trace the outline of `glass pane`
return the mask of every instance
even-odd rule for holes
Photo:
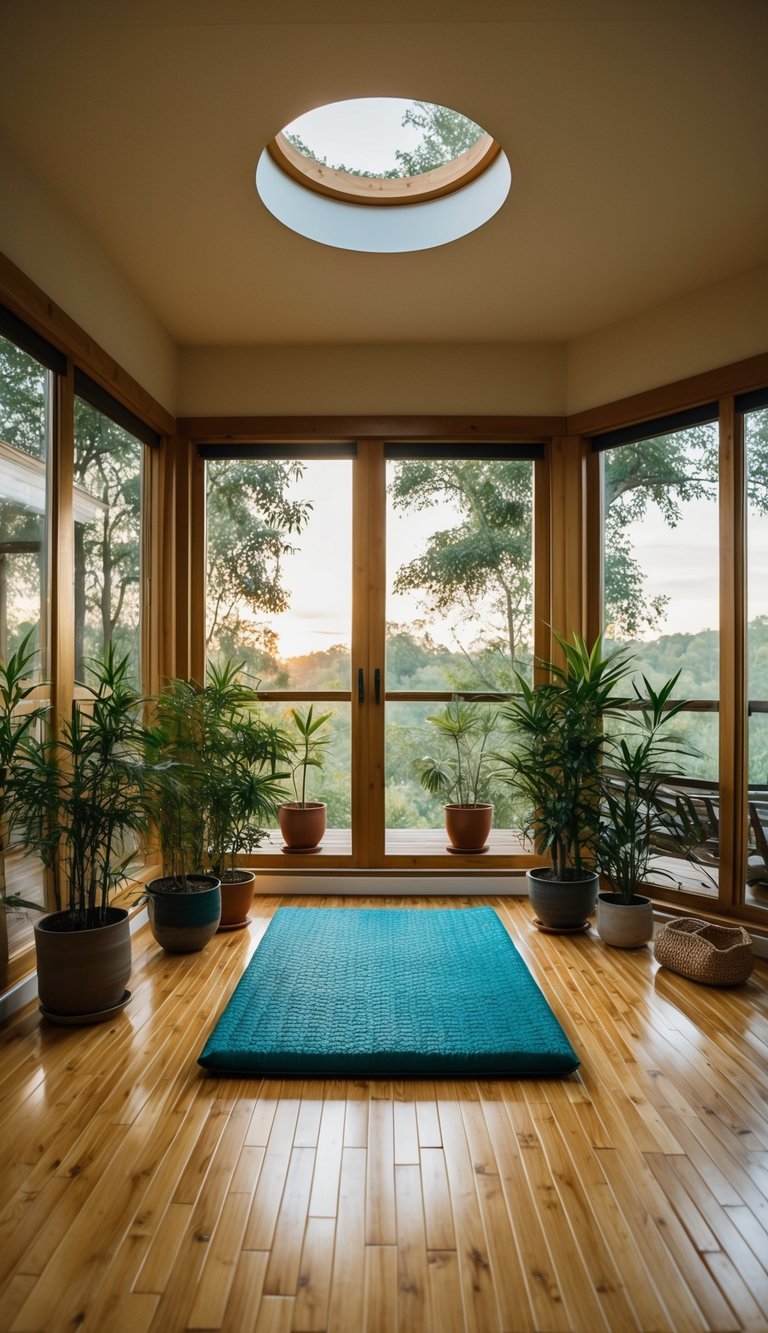
[[[531,663],[533,570],[532,543],[533,462],[529,461],[425,459],[387,462],[387,690],[505,690],[512,687],[513,667],[527,674]]]
[[[75,673],[78,680],[86,678],[89,660],[103,656],[106,646],[113,643],[118,654],[129,656],[134,678],[140,681],[142,443],[91,405],[75,397],[74,530]]]
[[[327,823],[330,830],[351,830],[351,712],[349,703],[334,702],[314,703],[314,715],[330,713],[330,718],[322,733],[328,736],[329,743],[324,753],[322,768],[309,768],[305,799],[311,801],[324,801],[327,805]],[[293,740],[297,739],[292,717],[292,708],[305,712],[307,704],[276,701],[261,701],[258,708],[259,715],[272,724],[282,727]],[[295,800],[300,793],[294,791],[289,778],[286,783],[287,791],[286,800]],[[277,830],[277,818],[265,822],[266,829]],[[281,841],[278,833],[276,846]]]
[[[210,659],[236,657],[265,689],[349,690],[350,686],[352,502],[352,459],[287,461],[266,459],[257,461],[210,461],[207,466],[207,651]]]
[[[636,653],[638,688],[645,673],[654,689],[680,671],[673,697],[705,702],[705,710],[684,712],[675,733],[684,737],[691,751],[670,775],[669,796],[680,837],[659,848],[658,866],[669,875],[658,882],[716,896],[719,847],[719,792],[718,788],[719,610],[718,431],[715,422],[607,450],[604,455],[604,498],[605,528],[603,536],[605,587],[604,624],[610,641],[631,645]],[[690,863],[677,849],[684,839],[692,850]]]
[[[747,617],[748,627],[747,650],[747,696],[749,701],[748,742],[747,902],[768,908],[768,408],[744,415],[747,482]]]
[[[13,652],[27,631],[34,630],[32,645],[45,648],[47,635],[46,582],[46,548],[49,433],[51,373],[5,338],[0,337],[0,657]],[[36,669],[39,676],[47,675],[46,653],[38,654]]]
[[[30,674],[41,681],[47,679],[49,668],[47,648],[48,611],[46,581],[47,558],[48,470],[52,374],[11,342],[0,336],[0,658],[4,659],[17,650],[24,636],[31,631],[30,646],[38,649]],[[37,858],[24,855],[14,843],[5,851],[3,864],[7,893],[45,905],[43,866]],[[31,945],[34,914],[24,910],[9,910],[7,917],[10,956]]]

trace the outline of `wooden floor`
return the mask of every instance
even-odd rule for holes
[[[145,928],[134,938],[133,1002],[113,1023],[79,1030],[49,1027],[29,1008],[0,1029],[0,1328],[15,1331],[97,1330],[101,1333],[169,1333],[187,1329],[248,1331],[507,1330],[767,1330],[768,1322],[768,969],[761,962],[747,986],[733,992],[707,990],[656,969],[649,950],[627,953],[607,949],[594,936],[550,937],[534,931],[527,900],[487,898],[509,929],[583,1060],[579,1073],[558,1081],[438,1082],[275,1082],[215,1080],[199,1072],[195,1056],[280,900],[261,898],[250,931],[218,936],[201,955],[163,955]],[[375,906],[461,907],[467,899],[375,899]],[[310,905],[369,905],[364,899],[313,899]]]

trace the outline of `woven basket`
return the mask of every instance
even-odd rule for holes
[[[740,984],[747,980],[753,969],[752,941],[746,930],[740,927],[727,928],[693,918],[682,918],[664,926],[657,936],[654,947],[654,956],[659,963],[673,971],[692,980],[714,986],[727,986]]]

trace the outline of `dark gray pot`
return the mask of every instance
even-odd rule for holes
[[[222,907],[220,880],[214,876],[201,874],[188,877],[188,883],[197,887],[185,893],[174,886],[174,881],[164,878],[151,881],[146,886],[148,914],[151,930],[158,943],[170,953],[186,953],[200,951],[216,932],[220,923]]]
[[[544,868],[537,868],[527,872],[529,897],[538,922],[544,930],[559,931],[574,931],[585,928],[596,904],[598,891],[599,877],[596,872],[588,872],[580,877],[563,880],[552,879],[550,870]]]
[[[58,912],[44,917],[35,923],[34,931],[39,998],[44,1010],[50,1014],[90,1023],[99,1021],[99,1014],[111,1011],[121,1004],[131,972],[131,944],[128,911],[118,908],[108,908],[108,924],[86,930],[67,930],[68,912]]]

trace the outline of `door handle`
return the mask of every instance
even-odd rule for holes
[[[375,703],[378,705],[381,701],[381,669],[377,667],[374,672],[374,691]]]
[[[358,701],[361,705],[364,701],[364,669],[360,667],[357,674],[358,684]]]

